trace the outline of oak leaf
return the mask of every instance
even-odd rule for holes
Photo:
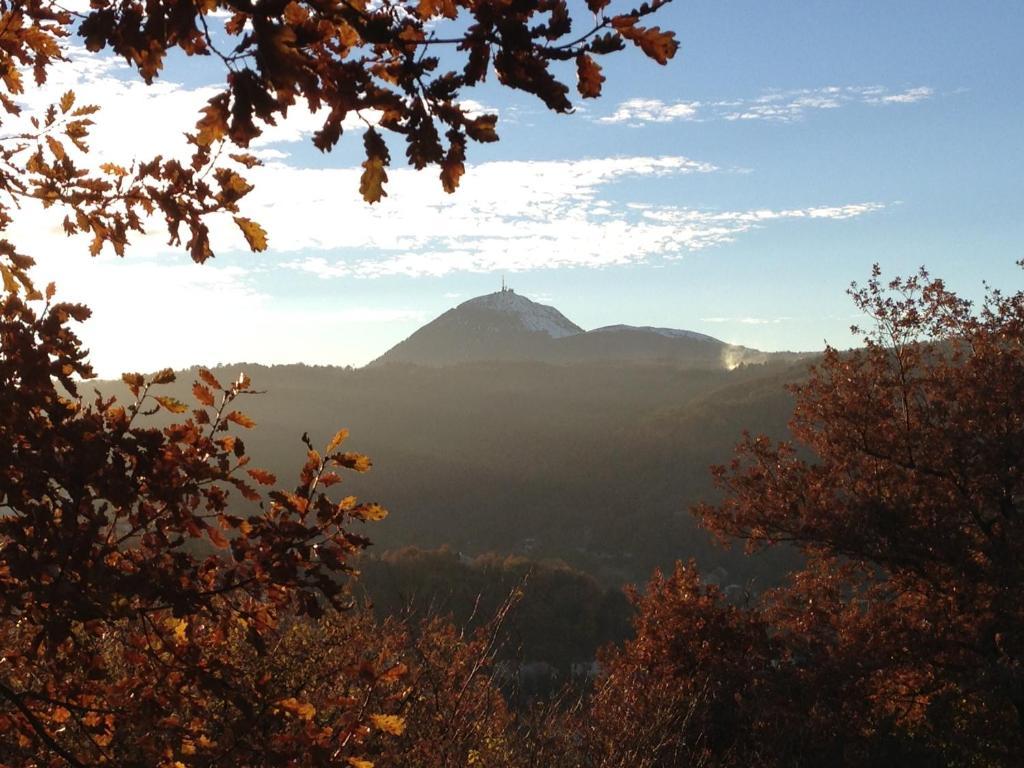
[[[259,252],[266,250],[267,246],[267,236],[266,232],[260,224],[246,217],[236,216],[234,221],[241,231],[252,251]]]

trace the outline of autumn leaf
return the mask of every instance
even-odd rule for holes
[[[266,250],[267,246],[267,234],[261,225],[246,217],[236,216],[234,221],[243,234],[251,250],[255,252],[260,252]]]
[[[583,98],[597,98],[601,95],[602,84],[605,80],[600,67],[589,55],[582,53],[577,56],[578,89]]]
[[[214,397],[212,393],[207,387],[200,383],[198,382],[193,384],[192,391],[196,399],[204,406],[210,407],[214,405]]]
[[[374,503],[362,504],[355,507],[351,510],[351,515],[370,522],[374,522],[382,520],[388,516],[388,511],[383,507]]]
[[[207,105],[201,109],[202,116],[196,124],[197,132],[195,140],[199,146],[206,147],[224,138],[228,131],[228,93],[221,93],[210,99]]]
[[[258,158],[248,153],[234,153],[228,155],[231,159],[243,165],[247,168],[251,169],[255,167],[263,165],[262,161]]]
[[[494,142],[498,140],[498,136],[496,132],[497,115],[489,114],[485,114],[466,121],[465,128],[467,135],[475,141],[483,143]]]
[[[68,90],[61,97],[59,105],[62,113],[65,114],[69,112],[75,103],[75,94],[72,90]]]
[[[348,757],[347,760],[350,768],[374,768],[374,763],[364,759],[352,757]]]
[[[250,417],[239,411],[230,411],[225,417],[226,420],[233,422],[244,428],[248,429],[255,426],[255,422]]]
[[[172,617],[167,619],[166,624],[167,629],[171,631],[174,641],[179,645],[184,644],[187,640],[186,632],[188,627],[188,621],[185,619],[176,619]]]
[[[46,140],[49,147],[54,156],[59,161],[66,159],[66,152],[62,143],[51,136],[46,136]]]
[[[278,706],[304,720],[310,720],[316,715],[316,708],[311,704],[306,702],[302,702],[293,697],[289,697],[277,702]]]
[[[338,430],[325,449],[325,453],[329,454],[339,447],[349,434],[348,430],[344,428]]]
[[[155,396],[154,399],[165,409],[173,413],[183,413],[187,411],[187,406],[180,401],[172,397],[166,396]]]
[[[329,458],[335,465],[347,468],[359,472],[364,472],[370,469],[372,464],[369,458],[364,455],[352,452],[331,455]]]
[[[439,15],[451,19],[457,18],[457,8],[454,0],[420,0],[417,9],[417,13],[420,18],[425,20]]]
[[[403,734],[406,726],[404,718],[396,715],[375,714],[370,717],[373,724],[377,729],[395,736],[399,736]]]
[[[224,388],[216,377],[207,369],[199,369],[198,376],[210,387],[215,390],[223,390]]]
[[[675,32],[662,32],[659,27],[644,28],[636,25],[637,18],[633,16],[617,16],[611,22],[623,37],[630,40],[636,45],[648,56],[664,66],[674,56],[678,49],[678,43],[675,39]]]
[[[251,469],[246,469],[247,473],[255,480],[262,485],[269,486],[276,484],[277,480],[274,474],[262,469],[255,468]]]
[[[378,678],[378,681],[387,684],[395,683],[403,677],[408,671],[408,667],[403,663],[399,662],[383,672]]]
[[[367,202],[372,204],[380,201],[386,194],[383,187],[388,178],[385,169],[390,160],[388,149],[383,139],[374,129],[370,128],[364,134],[364,145],[366,153],[366,160],[362,163],[363,171],[360,181],[360,193]]]

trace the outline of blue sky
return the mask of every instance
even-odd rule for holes
[[[499,114],[499,144],[470,147],[468,176],[454,198],[445,199],[433,173],[396,172],[386,203],[371,212],[357,197],[356,169],[362,148],[357,131],[346,132],[338,150],[325,158],[307,144],[316,119],[300,115],[259,145],[269,165],[256,174],[252,213],[271,233],[271,251],[257,256],[242,252],[240,238],[224,228],[216,262],[199,268],[155,239],[142,243],[122,264],[107,256],[94,263],[64,241],[51,247],[37,233],[38,247],[55,253],[39,269],[57,277],[64,294],[91,302],[97,315],[85,334],[100,372],[234,361],[364,364],[455,303],[497,289],[504,273],[516,291],[554,305],[585,329],[618,322],[686,328],[762,349],[811,349],[851,343],[847,328],[856,319],[843,291],[851,280],[865,279],[876,260],[888,274],[910,272],[923,264],[967,295],[979,296],[982,278],[1008,291],[1021,287],[1024,234],[1024,4],[1017,2],[699,2],[672,3],[658,14],[657,24],[677,31],[681,55],[662,68],[632,50],[605,59],[605,92],[568,117],[549,114],[530,96],[487,85],[466,96]],[[126,80],[119,66],[82,57],[52,84],[54,91],[68,84],[114,103],[96,129],[101,153],[153,154],[188,123],[220,75],[207,61],[173,64],[156,90]],[[183,299],[236,319],[218,333],[179,307]],[[122,128],[136,120],[140,108],[158,122],[141,142]],[[162,331],[152,313],[175,316],[176,332]]]

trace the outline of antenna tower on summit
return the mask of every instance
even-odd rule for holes
[[[501,292],[504,293],[509,291],[510,290],[507,285],[506,280],[504,276],[502,276],[502,281]]]

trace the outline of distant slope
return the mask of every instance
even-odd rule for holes
[[[444,313],[395,346],[371,364],[404,363],[427,366],[439,366],[478,361],[526,361],[565,364],[590,362],[658,363],[684,368],[731,369],[743,364],[762,364],[768,362],[790,362],[802,356],[794,353],[771,353],[729,344],[705,334],[680,329],[611,325],[586,332],[553,307],[536,303],[509,289],[469,300]]]

